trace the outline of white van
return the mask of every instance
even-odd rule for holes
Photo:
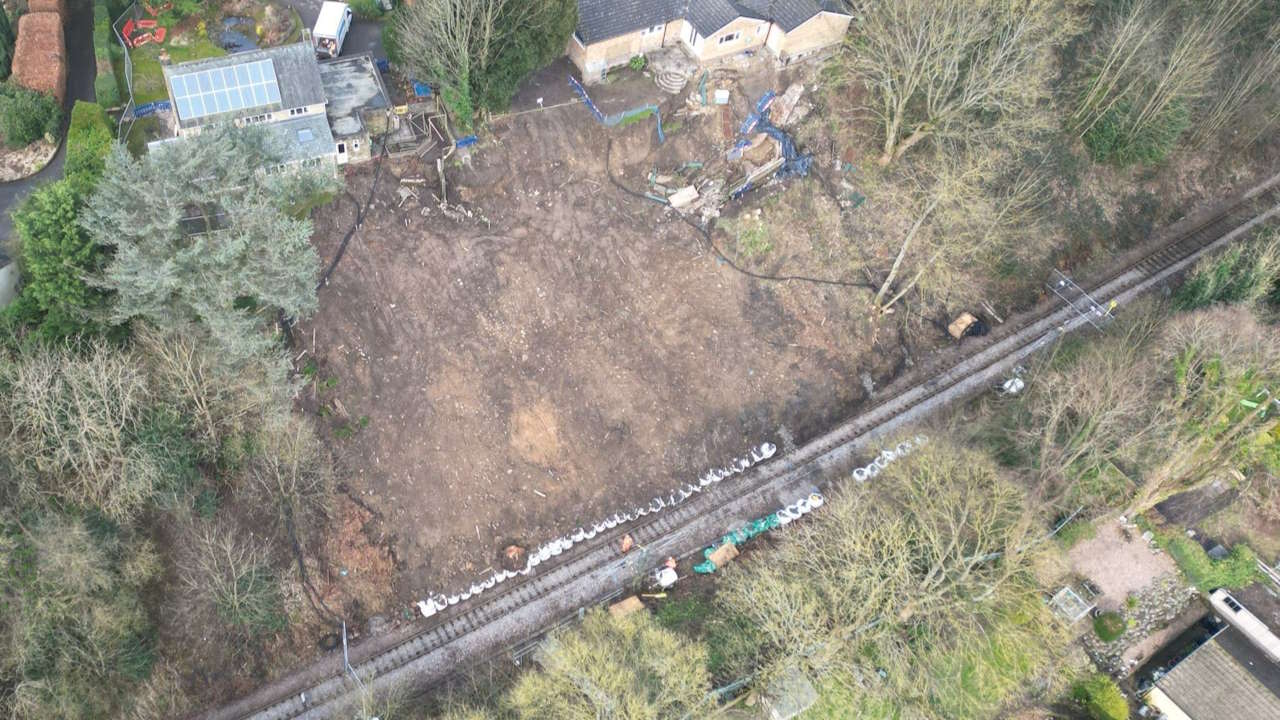
[[[350,28],[353,15],[351,8],[344,2],[324,1],[322,5],[313,30],[313,38],[317,56],[324,58],[335,58],[339,56],[346,36]]]

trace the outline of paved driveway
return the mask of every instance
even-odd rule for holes
[[[69,53],[69,65],[66,110],[63,130],[69,120],[69,111],[75,100],[87,100],[92,102],[95,98],[93,84],[96,69],[92,41],[92,0],[72,0],[69,4],[69,16],[65,29],[66,43]],[[12,228],[11,212],[30,191],[39,185],[62,177],[65,158],[65,142],[63,142],[46,168],[32,176],[21,180],[0,184],[0,240],[7,249]]]

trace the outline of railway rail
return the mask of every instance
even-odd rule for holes
[[[248,696],[199,716],[203,720],[316,720],[341,716],[361,689],[376,692],[404,685],[421,689],[439,681],[467,660],[492,655],[538,637],[549,622],[614,595],[668,555],[690,555],[721,535],[731,524],[770,512],[846,475],[869,446],[947,405],[994,386],[1024,360],[1062,335],[1091,322],[1078,302],[1045,302],[997,327],[989,336],[966,342],[963,354],[948,348],[920,361],[911,371],[885,389],[874,405],[797,449],[695,495],[671,509],[618,527],[574,546],[523,578],[510,580],[468,602],[453,606],[397,635],[371,639],[353,649],[349,669],[335,653],[303,671],[275,681]],[[1123,305],[1185,271],[1198,258],[1241,237],[1268,220],[1280,216],[1280,177],[1279,173],[1203,217],[1185,219],[1168,230],[1169,241],[1129,254],[1099,281],[1085,288],[1091,297]],[[618,539],[630,532],[638,547],[623,555]]]

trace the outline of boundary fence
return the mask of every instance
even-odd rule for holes
[[[125,143],[136,119],[135,114],[135,103],[133,87],[133,65],[128,45],[125,41],[122,34],[123,21],[138,15],[137,3],[133,2],[112,24],[113,32],[123,52],[124,74],[127,94],[127,98],[122,110],[119,122],[117,135],[119,142]],[[127,121],[129,129],[124,129]]]

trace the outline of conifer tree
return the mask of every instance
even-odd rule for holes
[[[315,310],[319,259],[310,243],[311,221],[290,216],[285,209],[296,199],[325,189],[333,180],[317,173],[299,171],[267,176],[259,170],[276,154],[261,133],[222,127],[205,130],[199,136],[157,147],[142,158],[133,158],[121,146],[109,156],[104,175],[80,219],[95,241],[112,249],[114,256],[97,282],[117,294],[110,321],[123,324],[139,316],[166,330],[191,325],[201,328],[226,359],[233,364],[266,350],[272,342],[265,330],[280,309],[288,316],[301,316]]]

